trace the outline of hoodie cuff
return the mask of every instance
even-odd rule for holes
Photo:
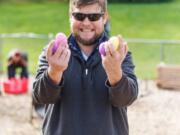
[[[127,78],[125,74],[122,74],[122,78],[115,84],[117,85],[111,86],[108,79],[107,79],[105,83],[106,87],[107,87],[111,90],[117,90],[121,89],[121,86],[123,89],[123,84],[126,82]]]
[[[45,73],[45,78],[47,83],[52,87],[54,87],[54,89],[58,89],[64,86],[64,77],[62,77],[61,81],[58,85],[53,82],[49,76],[47,70]]]

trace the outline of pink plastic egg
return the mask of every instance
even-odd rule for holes
[[[66,44],[67,44],[67,38],[65,34],[63,33],[58,33],[56,36],[54,45],[52,49],[52,53],[54,54],[59,46],[59,45]]]
[[[104,42],[100,44],[99,49],[99,53],[104,56],[106,55],[105,48],[104,47],[105,43]]]

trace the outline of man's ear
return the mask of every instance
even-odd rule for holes
[[[72,15],[69,11],[69,21],[70,23],[72,19]]]
[[[73,18],[72,14],[70,12],[69,15],[69,20],[70,26],[72,26]]]
[[[109,17],[108,18],[108,13],[106,11],[103,16],[103,21],[104,25],[105,25]]]

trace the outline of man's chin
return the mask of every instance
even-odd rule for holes
[[[78,37],[75,37],[78,42],[85,46],[90,46],[94,45],[94,44],[96,40],[96,38],[88,39],[89,40]]]
[[[94,45],[100,36],[101,35],[94,35],[94,37],[87,39],[87,37],[82,37],[84,38],[81,37],[77,34],[78,35],[74,34],[76,41],[81,44],[85,46],[90,46]]]
[[[93,41],[79,41],[82,45],[86,46],[90,46],[94,45],[95,42]]]

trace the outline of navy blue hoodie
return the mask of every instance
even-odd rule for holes
[[[34,100],[38,103],[45,104],[46,108],[45,116],[43,126],[43,135],[128,135],[129,133],[128,123],[127,116],[127,106],[131,104],[137,98],[138,92],[138,88],[137,81],[136,77],[134,73],[134,65],[132,61],[131,53],[129,51],[126,57],[122,64],[123,75],[120,81],[115,86],[111,87],[108,82],[107,76],[102,66],[102,62],[101,57],[98,51],[98,47],[101,42],[108,40],[108,38],[103,34],[96,42],[96,46],[93,52],[89,57],[87,61],[84,60],[80,50],[77,43],[72,35],[69,37],[68,42],[71,51],[71,55],[68,67],[63,74],[63,78],[60,84],[56,85],[52,82],[47,73],[48,63],[46,60],[44,50],[39,58],[39,66],[37,74],[36,79],[33,85],[33,96]]]

